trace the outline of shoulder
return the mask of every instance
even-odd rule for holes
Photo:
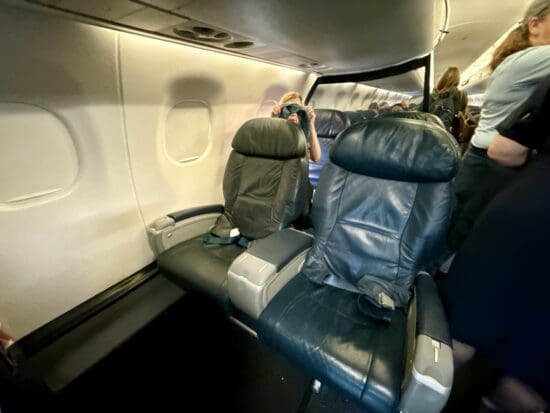
[[[512,67],[520,71],[522,67],[536,65],[546,63],[549,58],[550,60],[550,45],[543,45],[541,46],[533,46],[508,56],[497,69],[506,70],[504,69]]]

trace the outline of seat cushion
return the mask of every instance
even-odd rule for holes
[[[257,325],[257,330],[260,340],[275,348],[306,368],[312,375],[321,381],[332,384],[363,404],[369,412],[393,412],[400,397],[401,380],[404,376],[404,368],[406,336],[406,315],[402,310],[398,309],[392,313],[392,323],[386,323],[367,318],[361,313],[356,304],[358,294],[324,285],[318,285],[310,281],[303,274],[299,274],[278,293],[261,315]]]
[[[224,245],[214,244],[203,244],[202,235],[177,245],[160,254],[158,258],[158,265],[162,274],[185,290],[205,293],[213,297],[226,308],[231,308],[227,290],[227,274],[229,266],[238,255],[246,249],[235,244]]]

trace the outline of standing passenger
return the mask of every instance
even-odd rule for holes
[[[455,194],[457,207],[452,219],[448,236],[449,246],[453,252],[459,248],[469,233],[477,218],[491,198],[512,178],[514,171],[500,165],[487,157],[487,149],[493,139],[498,133],[496,128],[510,113],[524,102],[546,75],[550,73],[550,0],[535,0],[530,4],[521,23],[496,50],[491,65],[493,70],[478,126],[463,159],[463,164],[456,178]]]
[[[493,407],[493,412],[543,412],[550,398],[550,381],[548,377],[550,362],[548,321],[550,317],[550,307],[547,302],[550,285],[547,254],[550,243],[550,216],[547,211],[550,200],[550,128],[547,118],[550,108],[550,76],[547,76],[531,97],[496,128],[501,135],[494,138],[488,150],[489,156],[506,165],[517,166],[524,163],[529,149],[536,149],[540,152],[518,174],[514,182],[491,200],[458,253],[447,277],[441,286],[442,298],[445,303],[450,330],[453,338],[469,346],[483,359],[499,370],[502,376],[487,399]],[[462,345],[453,345],[455,350],[462,348],[469,348]]]
[[[467,99],[465,92],[457,89],[460,82],[460,73],[458,67],[448,67],[440,78],[436,87],[430,97],[429,112],[434,114],[441,118],[447,129],[451,130],[453,118],[466,109]]]

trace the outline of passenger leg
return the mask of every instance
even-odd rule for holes
[[[533,389],[515,378],[508,376],[499,380],[494,390],[486,397],[482,398],[482,404],[480,408],[480,413],[500,412],[505,413],[537,413],[544,412],[548,405]]]
[[[550,395],[550,384],[547,370],[550,365],[550,356],[547,347],[550,337],[547,325],[550,314],[547,291],[550,287],[550,280],[548,276],[548,246],[550,242],[550,215],[547,208],[550,203],[550,192],[548,185],[550,178],[550,160],[546,162],[538,161],[525,168],[510,187],[500,193],[488,206],[456,257],[447,278],[440,284],[443,301],[446,307],[452,337],[474,347],[481,357],[485,358],[505,375],[514,377],[531,386],[544,398],[548,399]]]
[[[449,226],[448,237],[449,248],[453,252],[458,250],[470,232],[484,208],[494,196],[498,192],[511,181],[515,173],[514,169],[504,167],[487,157],[486,152],[480,149],[470,147],[466,152],[463,158],[462,165],[455,179],[455,209]]]

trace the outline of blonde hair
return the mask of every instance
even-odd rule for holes
[[[300,104],[303,104],[303,97],[297,92],[293,91],[289,91],[282,96],[279,101],[279,104],[284,104],[290,101],[290,100],[299,99]]]
[[[437,84],[436,89],[437,93],[443,93],[448,91],[458,86],[460,82],[460,73],[458,67],[448,67],[445,71],[441,76]]]

